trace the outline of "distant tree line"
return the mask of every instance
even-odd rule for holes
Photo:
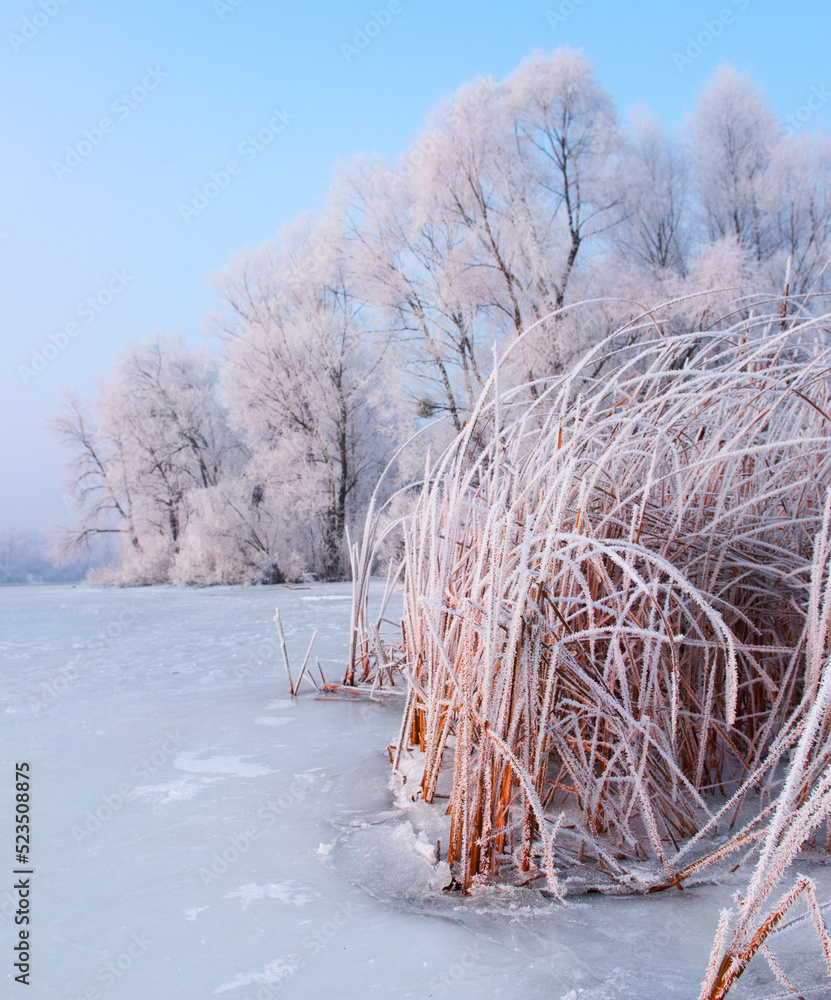
[[[0,585],[13,584],[35,584],[75,582],[83,579],[91,564],[89,560],[55,558],[52,545],[47,537],[39,532],[16,529],[8,529],[0,533]],[[99,545],[96,555],[100,561],[103,554]]]

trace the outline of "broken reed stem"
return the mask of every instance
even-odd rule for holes
[[[315,630],[312,636],[304,658],[300,674],[298,678],[296,689],[299,691],[299,689],[306,671],[314,643],[317,636],[317,630]],[[312,679],[310,674],[310,679],[317,690],[317,686]]]
[[[289,695],[293,697],[295,695],[295,691],[292,680],[283,626],[278,607],[275,611],[274,619],[276,623],[280,639],[282,656],[286,673]]]

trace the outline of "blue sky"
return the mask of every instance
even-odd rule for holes
[[[42,425],[66,385],[88,396],[128,341],[159,331],[180,333],[195,343],[205,335],[204,315],[212,303],[210,277],[240,249],[263,242],[294,216],[321,203],[337,160],[370,150],[392,157],[410,141],[435,103],[477,73],[503,77],[534,49],[583,48],[625,118],[634,106],[646,106],[670,125],[680,125],[710,73],[723,61],[749,72],[780,116],[794,115],[811,93],[829,94],[831,75],[827,54],[831,14],[827,4],[736,0],[666,4],[601,0],[496,3],[411,0],[272,3],[265,0],[5,0],[0,18],[0,331],[3,343],[0,370],[0,527],[41,528],[65,515],[60,488],[60,457]],[[233,159],[240,169],[195,215],[181,210]],[[49,345],[44,370],[34,373],[33,355]],[[822,128],[824,106],[806,124]]]

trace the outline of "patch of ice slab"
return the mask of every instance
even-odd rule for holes
[[[291,880],[279,883],[262,885],[251,883],[239,887],[238,891],[227,894],[225,898],[240,898],[243,910],[248,909],[252,902],[263,899],[277,899],[283,902],[299,907],[312,902],[316,894],[295,881]]]
[[[170,802],[193,799],[198,793],[203,784],[209,783],[211,779],[203,779],[199,782],[186,778],[178,781],[162,784],[138,787],[134,789],[136,795],[150,798],[163,804]]]
[[[255,983],[267,985],[279,983],[283,979],[297,971],[297,966],[293,965],[287,960],[278,958],[264,967],[263,972],[237,973],[234,982],[224,984],[213,990],[214,995],[248,986]]]
[[[264,776],[274,771],[263,763],[245,763],[245,756],[216,755],[199,759],[195,753],[186,753],[174,759],[174,765],[177,769],[195,773],[208,773],[225,774],[236,777],[253,777]]]

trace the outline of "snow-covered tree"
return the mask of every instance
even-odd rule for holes
[[[650,271],[670,269],[682,276],[687,272],[692,242],[690,188],[690,164],[681,143],[666,134],[658,120],[646,114],[636,116],[626,141],[620,165],[621,219],[612,236],[612,240],[619,253]]]
[[[426,127],[392,168],[368,161],[355,168],[344,184],[350,193],[349,216],[370,291],[376,302],[390,314],[389,325],[403,334],[405,364],[422,413],[447,412],[458,431],[491,363],[494,342],[507,342],[565,305],[579,261],[616,222],[617,193],[611,171],[620,132],[612,103],[584,57],[565,48],[551,55],[535,54],[500,84],[485,77],[464,86],[429,117]],[[522,381],[532,369],[560,365],[575,346],[559,343],[566,328],[544,321],[534,342],[528,341],[518,361]]]
[[[189,349],[180,338],[160,337],[131,347],[113,367],[110,377],[99,383],[97,399],[89,406],[69,395],[62,413],[50,422],[55,435],[69,449],[69,490],[78,510],[71,541],[78,545],[99,534],[118,534],[126,541],[130,560],[123,567],[126,579],[153,580],[166,578],[170,563],[178,551],[191,508],[191,492],[216,486],[225,471],[232,469],[239,449],[226,424],[225,414],[216,397],[216,369],[205,352]]]
[[[299,580],[314,565],[316,551],[320,549],[315,529],[325,512],[326,489],[319,467],[310,466],[301,435],[292,435],[275,448],[264,445],[257,447],[244,468],[235,474],[227,475],[215,486],[192,496],[193,508],[171,574],[172,582],[206,584],[251,582],[276,583]]]
[[[831,259],[831,137],[823,133],[816,135],[804,134],[784,136],[774,149],[763,204],[766,214],[770,218],[774,250],[767,271],[768,279],[774,286],[783,280],[787,259],[791,259],[791,293],[800,296],[812,292],[828,291],[829,284],[828,264]]]
[[[781,127],[761,92],[754,90],[748,76],[740,74],[730,67],[722,67],[717,71],[701,96],[688,123],[696,185],[696,198],[702,222],[711,241],[731,236],[751,252],[760,264],[773,250],[769,219],[765,211],[765,192],[773,150],[779,140]]]
[[[571,278],[583,248],[615,227],[620,191],[614,180],[614,158],[619,142],[619,125],[611,96],[598,82],[586,57],[565,47],[552,55],[537,53],[524,61],[505,83],[511,123],[526,181],[531,181],[527,193],[518,188],[512,203],[523,240],[530,289],[551,299],[558,308],[565,303]]]
[[[417,186],[410,175],[405,176],[382,163],[365,161],[354,165],[342,183],[342,193],[348,190],[349,202],[346,214],[352,233],[351,252],[365,298],[372,303],[394,341],[397,363],[408,373],[404,383],[417,415],[424,417],[439,413],[447,414],[456,430],[460,429],[468,406],[481,387],[482,341],[487,340],[486,297],[477,285],[464,226],[441,210],[434,197]]]
[[[386,376],[386,338],[374,336],[368,311],[356,292],[345,254],[343,226],[332,216],[315,220],[303,219],[276,241],[236,259],[219,280],[219,289],[228,309],[220,328],[225,339],[225,381],[235,420],[244,431],[248,447],[255,457],[268,453],[270,460],[301,479],[291,490],[305,492],[306,523],[298,526],[309,539],[311,567],[327,579],[338,578],[346,571],[344,536],[388,458],[391,443],[386,424],[394,387]],[[269,504],[281,495],[268,489],[263,500]]]

